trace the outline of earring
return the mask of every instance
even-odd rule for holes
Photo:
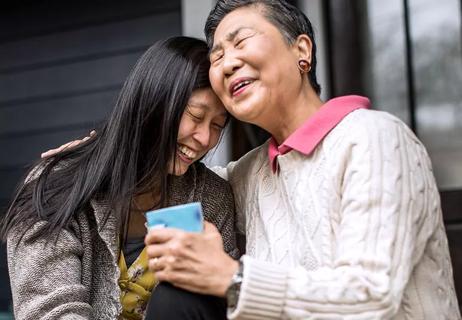
[[[308,60],[302,59],[301,58],[298,62],[298,67],[300,71],[301,74],[308,73],[311,69],[311,64]]]

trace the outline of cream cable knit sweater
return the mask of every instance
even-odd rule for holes
[[[247,253],[244,259],[244,277],[237,309],[228,315],[232,319],[417,319],[461,319],[453,284],[452,269],[440,206],[439,196],[426,150],[414,135],[401,121],[386,113],[361,109],[351,113],[333,129],[309,157],[294,151],[278,157],[279,174],[272,174],[267,156],[268,142],[218,172],[233,185],[238,215],[238,228],[247,235]]]

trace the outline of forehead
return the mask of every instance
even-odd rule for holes
[[[198,89],[193,92],[188,102],[189,106],[202,109],[207,112],[213,113],[215,115],[227,115],[226,109],[224,107],[222,103],[217,96],[212,90],[211,88],[207,88],[203,89]]]
[[[224,41],[232,36],[233,32],[239,31],[237,29],[254,28],[261,28],[267,25],[271,25],[263,15],[263,9],[259,6],[253,5],[239,8],[227,14],[220,22],[215,30],[213,39],[214,45],[220,42]]]

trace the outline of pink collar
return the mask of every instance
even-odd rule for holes
[[[277,162],[276,160],[278,155],[283,155],[293,150],[295,150],[305,155],[309,155],[329,132],[347,115],[353,111],[362,108],[370,108],[370,103],[369,99],[361,96],[350,95],[335,98],[328,101],[311,117],[306,120],[305,123],[294,132],[279,146],[274,138],[270,138],[268,153],[270,162],[273,172],[277,172]]]

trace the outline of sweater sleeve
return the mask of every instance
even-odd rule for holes
[[[83,252],[82,242],[71,232],[65,229],[61,232],[56,242],[52,239],[48,242],[43,238],[31,239],[46,223],[38,222],[25,232],[18,227],[10,231],[7,240],[7,246],[8,262],[13,300],[15,319],[91,319],[91,306],[89,302],[89,288],[82,284],[81,259]]]
[[[387,118],[366,124],[354,124],[361,128],[349,131],[344,153],[338,157],[338,161],[343,161],[342,183],[338,190],[340,194],[339,222],[332,234],[333,257],[331,262],[316,270],[308,271],[300,266],[287,270],[273,264],[260,261],[246,256],[244,260],[244,278],[237,308],[228,315],[232,319],[276,319],[281,317],[311,319],[390,319],[398,310],[404,290],[414,267],[422,255],[426,244],[440,220],[439,198],[428,157],[423,147],[411,132],[395,118]]]

